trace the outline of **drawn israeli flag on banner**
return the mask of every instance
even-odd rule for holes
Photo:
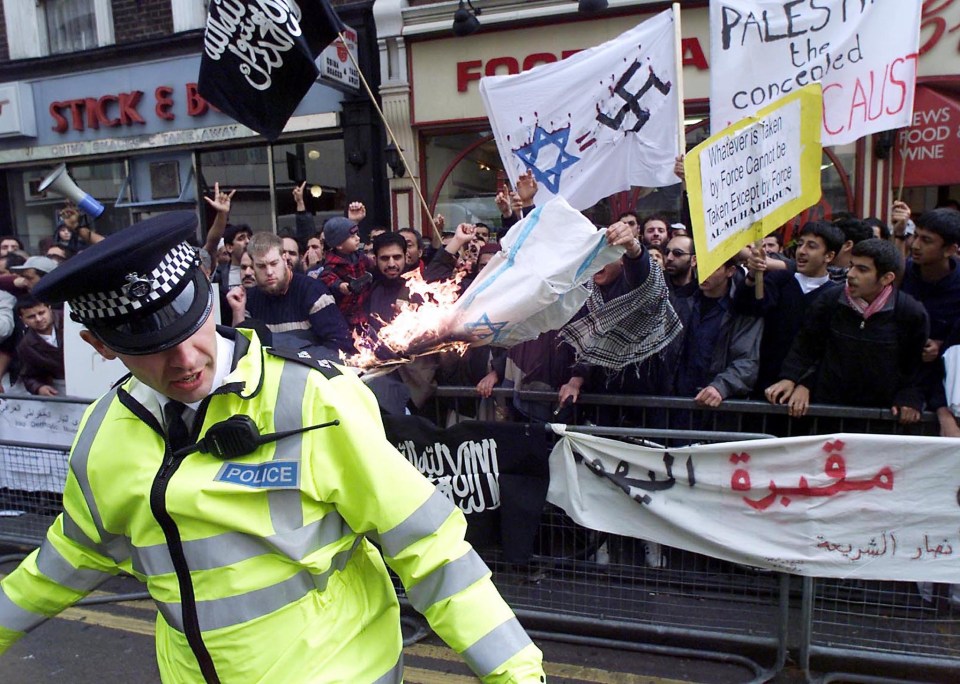
[[[598,229],[561,197],[557,197],[536,209],[511,229],[501,244],[501,251],[495,255],[455,304],[452,313],[452,328],[470,334],[478,345],[487,344],[507,347],[537,337],[540,333],[560,328],[575,315],[584,303],[589,292],[583,285],[604,266],[620,258],[625,250],[607,244],[605,229]]]
[[[672,171],[679,148],[679,100],[673,11],[668,9],[608,42],[553,63],[542,65],[521,74],[481,78],[480,91],[507,175],[514,186],[521,174],[531,170],[539,185],[536,203],[541,205],[554,195],[562,195],[576,209],[585,209],[608,196],[633,186],[662,187],[680,182]]]

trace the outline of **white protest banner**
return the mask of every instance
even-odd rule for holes
[[[666,449],[648,448],[565,430],[565,426],[553,426],[562,437],[551,453],[548,501],[561,507],[575,522],[595,530],[646,539],[738,563],[810,576],[915,581],[956,582],[960,576],[960,477],[955,467],[959,439],[848,434],[736,442]]]
[[[501,251],[492,258],[470,286],[456,302],[450,314],[450,329],[463,331],[477,344],[512,345],[535,338],[542,332],[558,329],[569,320],[585,302],[588,292],[583,285],[605,265],[619,259],[624,250],[607,244],[605,230],[599,230],[560,196],[535,209],[511,230],[501,243]]]
[[[680,18],[668,9],[609,42],[552,63],[542,65],[520,74],[481,78],[480,91],[507,176],[514,185],[520,175],[530,170],[540,185],[535,203],[542,204],[554,195],[562,195],[574,208],[585,209],[608,196],[633,186],[662,187],[680,182],[673,172],[674,160],[678,154],[680,98],[678,83],[675,28]]]
[[[687,155],[685,161],[692,226],[699,272],[704,276],[711,274],[745,245],[763,238],[793,216],[816,203],[821,196],[820,169],[822,150],[820,143],[820,123],[821,97],[819,85],[812,83],[702,142]]]
[[[909,125],[912,112],[918,55],[921,0],[874,1],[848,0],[789,1],[785,0],[710,0],[711,83],[710,90],[711,129],[714,133],[797,89],[818,81],[823,87],[823,146],[846,144],[868,134]]]
[[[80,420],[89,404],[82,401],[59,401],[47,398],[5,394],[0,397],[0,489],[61,493],[66,480],[67,468],[67,451],[73,443]],[[50,449],[17,447],[15,443],[43,445]]]

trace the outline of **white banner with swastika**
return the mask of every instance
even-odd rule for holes
[[[674,14],[668,9],[612,40],[554,63],[545,64],[516,75],[485,77],[480,81],[480,91],[507,175],[514,186],[521,174],[531,171],[538,182],[537,205],[542,204],[557,194],[563,196],[575,209],[585,209],[608,196],[633,186],[662,187],[680,182],[673,170],[679,144],[679,91],[677,77]]]

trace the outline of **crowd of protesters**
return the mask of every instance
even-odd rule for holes
[[[884,408],[904,424],[918,421],[923,410],[936,412],[942,435],[960,436],[960,397],[953,396],[960,362],[960,279],[956,260],[960,242],[960,212],[952,205],[917,213],[901,201],[892,206],[890,223],[848,216],[805,223],[786,238],[779,231],[707,274],[698,270],[694,242],[688,228],[663,216],[624,212],[610,229],[631,230],[624,257],[595,274],[591,285],[597,305],[650,296],[668,299],[670,312],[655,351],[616,369],[588,362],[555,330],[513,348],[473,347],[466,354],[448,353],[418,358],[373,387],[385,411],[424,413],[438,384],[476,387],[476,406],[449,411],[449,418],[549,420],[578,401],[581,393],[684,397],[705,411],[736,397],[787,405],[790,416],[803,417],[811,403]],[[441,240],[435,247],[410,227],[396,232],[368,224],[362,203],[349,203],[346,213],[319,224],[305,209],[302,186],[295,188],[296,230],[278,235],[229,222],[233,194],[216,188],[206,202],[215,216],[199,253],[204,269],[219,286],[221,324],[252,327],[271,344],[336,360],[358,352],[358,340],[373,340],[411,297],[406,276],[412,272],[429,283],[457,277],[462,292],[499,250],[499,240],[532,208],[538,185],[529,174],[520,178],[515,190],[496,195],[501,223],[448,226],[437,216]],[[61,313],[31,298],[30,289],[44,274],[99,238],[73,206],[66,206],[53,236],[32,256],[16,236],[0,236],[0,373],[5,376],[4,390],[52,396],[65,393]],[[491,400],[497,387],[555,392],[556,404]],[[640,326],[626,331],[640,344],[652,331]],[[376,355],[387,361],[395,354],[374,345]],[[629,423],[631,413],[620,411],[615,420]]]

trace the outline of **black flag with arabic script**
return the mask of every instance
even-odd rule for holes
[[[344,26],[327,0],[212,0],[209,7],[197,90],[205,100],[236,120],[272,140],[278,137],[292,114],[319,75],[315,60],[321,51],[335,39]]]

